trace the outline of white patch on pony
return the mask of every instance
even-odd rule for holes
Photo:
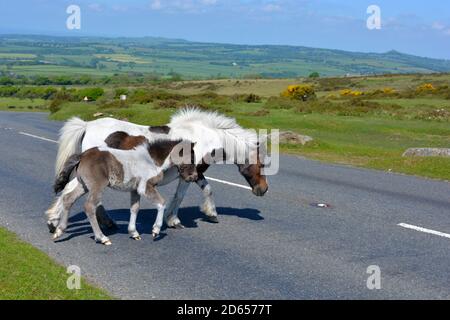
[[[70,193],[75,190],[79,183],[78,179],[76,178],[75,178],[69,182],[65,187],[61,194],[55,201],[52,205],[45,213],[49,222],[56,220],[59,220],[63,211],[63,202],[64,196]]]
[[[170,136],[174,139],[185,139],[197,143],[194,148],[197,162],[200,163],[203,158],[214,150],[223,148],[229,160],[238,160],[241,162],[247,158],[251,150],[256,150],[258,141],[258,137],[255,131],[245,129],[238,125],[235,119],[227,117],[216,112],[207,112],[194,108],[188,108],[181,110],[171,117],[171,121],[168,125],[171,129]]]
[[[165,163],[159,168],[148,152],[148,144],[143,144],[132,150],[120,150],[107,147],[100,147],[99,150],[108,152],[112,154],[122,166],[124,175],[123,181],[111,181],[111,187],[125,191],[131,191],[137,188],[138,193],[141,195],[145,195],[148,180],[157,176],[169,166],[170,159],[166,159]]]

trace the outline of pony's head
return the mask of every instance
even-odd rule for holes
[[[195,143],[191,143],[190,141],[184,141],[178,146],[181,146],[181,150],[177,155],[181,156],[176,162],[176,166],[178,169],[181,178],[187,182],[194,182],[198,180],[197,164],[195,162],[195,155],[194,151]],[[173,155],[171,159],[174,159]]]
[[[246,180],[252,189],[253,194],[260,197],[265,195],[269,188],[266,176],[263,173],[264,164],[260,161],[259,148],[250,156],[256,157],[256,162],[251,164],[249,162],[245,164],[238,164],[239,171]]]

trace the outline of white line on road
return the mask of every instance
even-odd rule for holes
[[[252,190],[252,188],[251,187],[238,184],[222,180],[210,177],[205,177],[209,180],[217,182],[228,185],[244,189],[248,190]]]
[[[404,223],[399,223],[398,226],[409,229],[417,231],[434,235],[442,237],[449,238],[450,240],[450,234],[445,233],[429,229]]]
[[[232,186],[237,187],[248,190],[252,190],[252,188],[251,187],[238,184],[222,180],[210,177],[205,177],[209,180],[224,184]],[[49,142],[54,143],[59,143],[55,140],[54,140],[39,136],[31,134],[24,132],[19,132],[19,134],[34,138]]]
[[[50,139],[44,137],[38,136],[31,134],[23,132],[19,132],[19,134],[31,137],[45,141],[55,143],[57,143],[57,141]]]

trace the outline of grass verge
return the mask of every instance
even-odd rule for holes
[[[56,263],[45,254],[32,246],[22,241],[14,234],[0,227],[0,300],[102,300],[111,298],[106,292],[93,286],[82,280],[81,290],[69,290],[66,285],[69,274],[67,274],[65,268]]]

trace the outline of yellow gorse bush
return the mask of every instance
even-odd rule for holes
[[[388,87],[382,89],[383,93],[387,95],[394,94],[396,93],[396,90],[392,88]]]
[[[340,91],[340,95],[343,97],[358,97],[363,95],[364,93],[360,91],[354,91],[350,89],[345,89]]]
[[[416,91],[419,93],[430,93],[436,91],[436,88],[431,83],[427,83],[422,85],[421,85],[416,88]]]
[[[283,91],[281,95],[282,97],[305,101],[316,97],[315,91],[313,86],[311,85],[291,85],[284,91]]]

